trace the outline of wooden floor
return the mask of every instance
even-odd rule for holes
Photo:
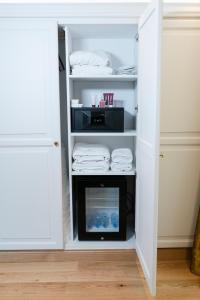
[[[56,251],[42,252],[0,252],[0,300],[11,300],[15,299],[20,300],[87,300],[142,300],[156,299],[163,300],[200,300],[200,278],[190,273],[189,268],[188,254],[184,251],[178,250],[171,251],[165,250],[159,251],[158,258],[158,285],[157,296],[153,298],[149,294],[135,252],[127,250],[123,251],[71,252]]]

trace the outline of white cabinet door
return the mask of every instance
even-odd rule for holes
[[[199,58],[200,48],[200,21],[197,19],[176,18],[178,19],[169,19],[164,21],[162,56],[162,79],[161,112],[161,152],[163,156],[160,161],[160,184],[159,207],[158,242],[158,247],[185,247],[192,246],[194,230],[197,216],[200,196],[199,182],[200,166],[200,120],[199,116],[200,106],[200,83],[199,79],[200,75],[200,62]]]
[[[59,118],[59,96],[58,57],[58,38],[57,25],[55,21],[30,20],[27,21],[23,20],[0,20],[0,39],[1,43],[0,52],[0,80],[1,84],[0,93],[0,132],[1,144],[5,141],[10,143],[21,142],[25,139],[27,144],[29,142],[38,144],[38,140],[43,143],[55,141],[58,138],[59,130],[58,122]]]
[[[58,44],[57,22],[39,19],[29,20],[0,20],[0,38],[1,42],[0,53],[0,80],[1,84],[0,93],[0,210],[0,249],[42,249],[63,248],[63,243],[62,235],[61,176],[60,129],[59,104]]]
[[[57,168],[57,153],[59,150],[52,147],[0,147],[0,179],[1,177],[0,192],[1,197],[0,204],[0,249],[47,249],[62,248],[61,208],[60,193],[58,187],[60,183],[58,181],[60,177]]]
[[[181,246],[184,247],[191,246],[193,239],[194,230],[196,225],[196,220],[198,212],[200,197],[200,145],[195,146],[193,145],[162,145],[161,148],[162,157],[160,161],[160,185],[158,233],[159,237],[159,246],[166,247],[170,247],[172,246],[177,247]]]
[[[159,140],[159,95],[160,53],[161,14],[160,1],[154,1],[147,13],[141,21],[139,27],[139,64],[138,97],[138,124],[137,141],[136,164],[137,171],[136,190],[136,249],[146,278],[152,294],[156,294],[156,264],[157,242],[157,213],[158,191],[158,184]]]
[[[161,111],[161,132],[166,133],[179,133],[183,132],[192,134],[200,132],[200,119],[199,115],[200,107],[200,61],[199,57],[200,51],[200,20],[176,19],[178,20],[166,20],[163,33],[162,69],[162,84]]]

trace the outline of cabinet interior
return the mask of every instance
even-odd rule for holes
[[[89,25],[77,24],[69,25],[64,28],[60,28],[59,49],[59,55],[66,68],[60,73],[61,124],[63,169],[63,183],[65,187],[63,190],[67,191],[66,186],[69,186],[69,195],[65,194],[65,199],[63,204],[64,216],[64,232],[66,245],[66,249],[109,249],[119,248],[123,249],[130,248],[134,248],[134,244],[135,240],[133,227],[129,231],[127,240],[123,242],[119,241],[97,241],[87,242],[78,240],[77,233],[75,206],[73,198],[73,179],[77,174],[72,168],[72,153],[74,145],[78,142],[99,143],[108,146],[111,151],[116,148],[125,147],[132,149],[134,157],[134,167],[135,165],[136,129],[137,107],[137,75],[124,77],[120,75],[100,76],[97,78],[79,78],[70,74],[69,56],[73,51],[82,50],[103,50],[111,54],[112,66],[114,70],[123,65],[137,65],[137,54],[138,42],[136,38],[137,34],[137,24],[128,24],[124,25],[120,24],[108,25],[95,24]],[[120,133],[77,133],[71,132],[70,100],[77,97],[84,106],[91,106],[91,99],[93,95],[101,94],[112,91],[114,94],[114,98],[117,106],[124,106],[124,121],[125,131]],[[131,172],[123,173],[128,179],[129,188],[135,177],[135,168]],[[100,175],[110,175],[106,173]]]

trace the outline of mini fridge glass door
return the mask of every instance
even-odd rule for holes
[[[126,240],[126,203],[127,191],[126,180],[124,176],[96,176],[76,176],[74,190],[77,206],[77,214],[78,236],[79,240],[118,240]]]
[[[85,189],[86,213],[86,232],[119,232],[119,187],[88,187]]]

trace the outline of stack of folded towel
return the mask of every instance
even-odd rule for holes
[[[114,150],[113,149],[111,156],[112,160],[111,165],[111,170],[115,172],[131,171],[132,170],[132,166],[133,158],[132,151],[128,148],[119,148]]]
[[[91,171],[104,172],[109,170],[110,151],[109,150],[106,146],[99,144],[98,144],[76,143],[73,150],[73,158],[72,169],[79,172],[86,172]]]
[[[102,51],[76,51],[71,54],[69,59],[71,68],[72,70],[72,75],[84,76],[99,75],[109,75],[113,74],[113,70],[111,67],[111,60],[109,56],[106,52]]]

